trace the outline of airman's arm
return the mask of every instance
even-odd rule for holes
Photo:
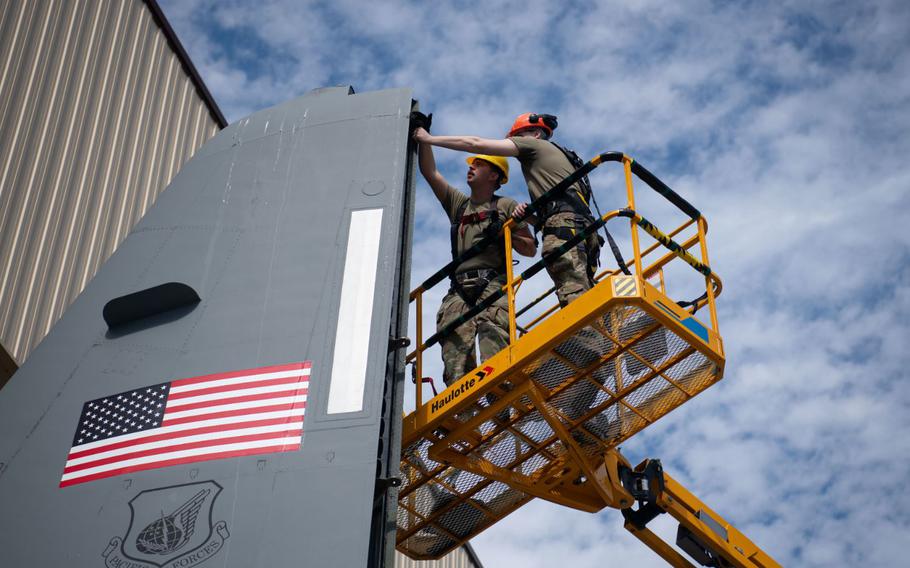
[[[512,247],[520,254],[527,257],[532,257],[536,254],[537,246],[535,240],[526,226],[518,229],[513,229],[512,234]]]
[[[510,139],[487,139],[474,136],[434,136],[419,128],[414,137],[418,142],[460,151],[481,154],[518,157],[519,153],[517,147]]]
[[[422,128],[417,128],[413,136],[415,140],[419,142],[418,151],[418,164],[421,173],[433,191],[438,200],[443,201],[449,184],[437,169],[433,153],[432,145],[421,142],[419,135],[427,132]]]

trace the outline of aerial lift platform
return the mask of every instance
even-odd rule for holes
[[[443,268],[410,294],[417,311],[417,346],[407,359],[413,364],[418,408],[404,418],[399,499],[397,548],[414,559],[437,559],[536,497],[591,513],[609,506],[623,511],[626,528],[675,567],[694,565],[647,528],[648,521],[667,511],[680,523],[676,545],[703,566],[778,566],[771,558],[662,470],[659,460],[647,460],[633,468],[618,450],[618,445],[722,379],[725,360],[722,339],[718,332],[715,298],[722,290],[721,278],[710,269],[706,242],[707,222],[700,212],[637,162],[620,152],[607,152],[594,158],[529,207],[533,211],[604,162],[623,164],[628,206],[603,215],[554,254],[561,254],[613,219],[629,218],[633,253],[629,269],[601,272],[594,287],[562,309],[555,305],[522,326],[515,319],[546,298],[546,293],[516,312],[514,295],[523,282],[541,270],[553,258],[544,258],[519,275],[512,274],[510,220],[503,229],[508,281],[500,292],[424,342],[421,324],[423,293],[450,273],[472,250]],[[509,296],[510,345],[424,404],[422,353],[446,334],[503,295]],[[634,175],[685,213],[689,219],[665,235],[635,210]],[[692,302],[678,302],[670,297],[664,272],[668,264],[683,261],[703,276],[704,294]],[[642,251],[640,230],[657,241]],[[694,316],[701,307],[707,307],[707,323]]]

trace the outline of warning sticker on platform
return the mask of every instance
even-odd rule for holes
[[[622,297],[637,296],[637,286],[636,279],[631,276],[624,276],[620,277],[614,277],[612,281],[614,296]]]

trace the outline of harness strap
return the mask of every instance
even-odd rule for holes
[[[454,217],[457,220],[451,224],[450,232],[451,254],[454,261],[458,256],[457,244],[460,222],[467,205],[467,201],[458,208]],[[464,290],[460,283],[456,280],[454,270],[449,276],[451,288],[459,295],[464,302],[470,306],[474,307],[474,302]]]
[[[567,227],[547,227],[545,226],[542,231],[543,236],[553,235],[562,240],[568,240],[575,236],[576,232],[574,229]]]
[[[621,271],[626,275],[631,275],[631,272],[625,262],[618,246],[611,234],[604,224],[603,228],[609,245],[615,260]],[[600,213],[599,208],[598,209],[598,213]]]
[[[458,258],[458,236],[464,236],[465,225],[478,224],[488,219],[493,223],[498,222],[500,214],[496,207],[500,196],[493,195],[490,202],[494,209],[479,211],[465,216],[465,212],[470,201],[466,200],[456,210],[450,229],[450,247],[453,261]],[[471,295],[466,293],[463,286],[457,281],[454,270],[449,276],[452,288],[469,306],[475,306],[476,297],[471,299]],[[503,255],[500,273],[505,273],[505,259]]]
[[[497,223],[499,220],[499,211],[494,209],[476,212],[468,215],[461,215],[459,221],[460,233],[462,237],[464,236],[465,226],[473,224],[478,224],[488,219],[493,223]],[[462,213],[465,208],[461,208]]]
[[[461,216],[460,220],[460,224],[475,224],[483,221],[489,219],[497,220],[499,216],[499,210],[484,210]]]
[[[702,294],[702,295],[695,299],[690,301],[677,301],[678,306],[685,309],[694,306],[694,310],[690,313],[694,314],[696,313],[701,302],[707,299],[707,292]]]
[[[577,191],[574,192],[580,201],[584,204],[587,215],[591,216],[588,200],[592,202],[599,218],[603,216],[596,201],[596,198],[587,175],[585,175],[577,182],[582,189],[582,192]],[[624,261],[620,250],[614,239],[605,225],[603,225],[603,230],[617,265],[624,274],[631,275],[631,272]],[[572,166],[577,169],[583,166],[584,162],[581,159],[574,151],[566,149],[551,141],[552,144],[561,150]],[[593,221],[593,217],[585,220],[589,223]],[[590,198],[586,200],[582,193],[585,193]]]
[[[584,217],[588,223],[593,222],[594,218],[590,210],[589,203],[592,193],[590,182],[587,176],[583,176],[577,182],[577,187],[568,189],[563,193],[562,198],[558,197],[546,205],[545,217],[562,212],[573,212]],[[573,168],[577,169],[583,166],[585,162],[573,151],[567,149],[552,141],[548,141],[561,151]]]

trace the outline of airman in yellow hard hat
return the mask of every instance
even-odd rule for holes
[[[509,169],[508,159],[502,156],[493,156],[489,155],[479,154],[466,158],[466,162],[468,165],[473,167],[477,160],[480,160],[488,163],[496,168],[500,172],[499,184],[500,186],[508,183]],[[469,175],[471,172],[471,168],[469,168]]]
[[[450,247],[453,260],[487,236],[497,237],[503,224],[512,216],[517,204],[514,199],[493,194],[509,179],[509,160],[502,156],[479,154],[468,157],[466,178],[470,196],[451,186],[436,168],[432,145],[420,144],[418,150],[418,162],[421,173],[444,209],[450,221]],[[449,386],[477,366],[475,342],[479,343],[481,361],[489,358],[508,345],[509,332],[507,299],[505,296],[440,340],[444,367],[444,382]],[[437,329],[441,330],[505,284],[505,257],[502,239],[496,239],[483,252],[459,264],[451,276],[451,287],[442,302],[437,317]],[[525,256],[535,256],[537,244],[526,225],[512,231],[512,245],[517,252]],[[427,132],[423,127],[417,127],[413,135],[415,139]]]
[[[563,307],[593,287],[593,276],[599,261],[600,240],[597,234],[591,232],[587,238],[567,250],[565,244],[594,220],[588,204],[591,195],[590,186],[586,181],[579,181],[537,209],[534,216],[526,216],[527,203],[516,206],[512,217],[525,219],[532,224],[543,234],[542,255],[547,258],[546,269],[554,283],[557,297]],[[558,123],[556,116],[539,113],[523,113],[515,119],[504,139],[488,139],[475,136],[441,136],[418,130],[413,136],[422,146],[430,145],[488,156],[515,157],[519,161],[531,200],[535,201],[577,169],[577,155],[559,146],[551,140]],[[592,383],[591,388],[583,390],[558,407],[564,414],[574,420],[587,412],[599,391]],[[599,335],[583,332],[579,336],[579,347],[595,358],[603,354]],[[607,377],[602,375],[591,377],[602,384]]]

